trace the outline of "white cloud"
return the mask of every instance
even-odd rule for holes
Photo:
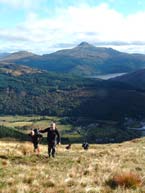
[[[78,43],[82,41],[89,41],[90,43],[99,42],[111,42],[113,41],[126,42],[130,43],[136,41],[141,42],[145,42],[145,29],[144,24],[145,12],[140,12],[131,15],[125,16],[118,12],[112,9],[106,4],[101,4],[100,6],[94,7],[90,7],[86,5],[81,6],[77,7],[72,6],[65,10],[57,10],[59,15],[52,18],[41,18],[35,13],[31,13],[27,16],[26,21],[20,24],[15,28],[10,30],[4,29],[0,30],[0,35],[1,41],[5,41],[6,44],[12,46],[13,44],[17,45],[24,47],[21,49],[25,49],[43,52],[52,51],[56,50],[56,45],[61,43],[68,44],[73,44]],[[127,51],[134,50],[135,52],[140,51],[145,52],[145,47],[143,44],[140,50],[139,45],[135,46],[133,50],[129,44],[130,49],[126,46]],[[18,0],[13,0],[13,2],[18,2]],[[25,2],[30,1],[31,0],[26,0]],[[121,46],[117,47],[121,49]],[[13,39],[15,42],[14,44]]]

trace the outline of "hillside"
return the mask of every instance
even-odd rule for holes
[[[3,74],[5,74],[13,76],[18,76],[26,74],[33,74],[40,73],[43,72],[37,69],[28,67],[29,66],[20,65],[20,66],[13,63],[1,62],[0,63],[0,76]]]
[[[38,115],[59,116],[80,117],[84,117],[96,120],[100,119],[113,120],[122,120],[126,116],[136,118],[145,116],[145,93],[141,87],[137,87],[137,82],[139,86],[144,86],[143,80],[141,85],[140,77],[144,78],[144,70],[113,79],[109,80],[105,80],[86,78],[81,77],[68,74],[57,73],[38,70],[27,66],[14,64],[14,63],[1,62],[0,65],[0,115]],[[129,76],[134,77],[135,81],[120,81],[118,80],[124,77],[128,77]]]
[[[145,93],[141,90],[136,90],[134,86],[129,85],[129,84],[117,81],[108,81],[96,79],[83,78],[78,76],[71,76],[67,74],[53,73],[33,69],[29,67],[6,63],[2,62],[0,66],[0,114],[3,115],[37,115],[61,116],[84,117],[96,119],[119,120],[126,116],[133,117],[138,117],[145,116]]]
[[[70,76],[62,74],[56,74],[43,72],[39,73],[25,73],[19,76],[13,76],[13,74],[1,73],[0,76],[0,115],[13,115],[17,114],[22,115],[30,114],[65,116],[78,116],[91,117],[95,119],[109,119],[118,120],[126,115],[135,117],[139,115],[145,115],[145,94],[139,91],[134,91],[134,88],[126,84],[106,81],[95,79],[86,79],[78,77]],[[132,100],[129,100],[131,96]]]
[[[88,151],[83,150],[80,143],[80,145],[74,144],[70,150],[66,150],[64,145],[57,146],[57,153],[56,158],[47,158],[47,146],[40,145],[41,151],[41,155],[37,156],[33,154],[33,148],[31,143],[25,143],[2,141],[0,143],[0,193],[11,193],[22,192],[41,193],[98,193],[96,192],[105,193],[143,193],[145,189],[145,178],[144,180],[145,169],[144,165],[145,159],[144,149],[145,143],[145,138],[142,138],[119,144],[99,145],[91,145]]]
[[[12,73],[0,73],[0,114],[26,114],[57,115],[61,115],[68,114],[75,106],[79,104],[80,99],[79,98],[80,96],[87,97],[89,92],[84,88],[90,87],[90,88],[94,85],[93,81],[76,77],[70,77],[66,75],[61,75],[43,72],[41,73],[37,72],[33,73],[29,73],[25,71],[21,76],[17,76]],[[16,71],[15,72],[16,75]]]
[[[138,70],[134,72],[126,74],[122,76],[117,77],[110,80],[113,81],[111,80],[122,82],[120,83],[125,83],[134,87],[137,89],[145,90],[145,69],[141,69],[143,70]]]
[[[32,54],[33,53],[24,53],[22,52],[14,53],[5,58],[1,59],[1,61],[5,60],[4,61],[21,65],[21,64],[40,69],[45,70],[56,72],[70,73],[73,74],[88,76],[99,74],[115,73],[130,72],[134,70],[140,69],[145,67],[145,55],[141,54],[131,54],[120,52],[111,48],[100,47],[96,47],[86,42],[82,42],[77,46],[71,49],[60,50],[56,52],[50,54],[46,54],[41,56]]]

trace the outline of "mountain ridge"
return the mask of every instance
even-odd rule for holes
[[[68,49],[59,50],[51,54],[37,55],[31,53],[29,54],[22,54],[22,56],[17,53],[12,56],[5,57],[5,59],[1,59],[1,61],[13,62],[13,63],[21,65],[21,64],[26,65],[33,68],[55,72],[67,73],[86,76],[90,76],[99,74],[116,73],[132,72],[132,71],[140,69],[145,67],[145,55],[141,54],[131,54],[118,51],[111,48],[101,47],[96,47],[93,45],[86,42],[83,42],[74,48]]]

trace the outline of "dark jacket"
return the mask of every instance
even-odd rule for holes
[[[29,136],[30,136],[33,143],[39,143],[43,137],[38,131],[37,133],[34,129],[34,134],[33,136],[30,132]]]
[[[57,145],[60,141],[60,135],[56,127],[54,130],[50,128],[47,128],[43,130],[40,130],[40,133],[44,133],[47,132],[47,137],[48,143],[53,143],[57,142]]]

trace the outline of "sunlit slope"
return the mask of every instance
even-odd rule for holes
[[[33,154],[33,148],[31,143],[8,142],[10,141],[0,142],[0,193],[14,193],[18,192],[37,193],[83,193],[87,192],[92,193],[109,193],[113,192],[120,193],[140,193],[145,191],[145,184],[144,180],[145,172],[145,138],[137,139],[132,141],[119,144],[99,145],[91,145],[88,151],[83,150],[80,144],[74,144],[70,150],[66,150],[64,145],[57,146],[57,153],[56,158],[47,158],[47,146],[41,146],[41,155],[37,156]]]

